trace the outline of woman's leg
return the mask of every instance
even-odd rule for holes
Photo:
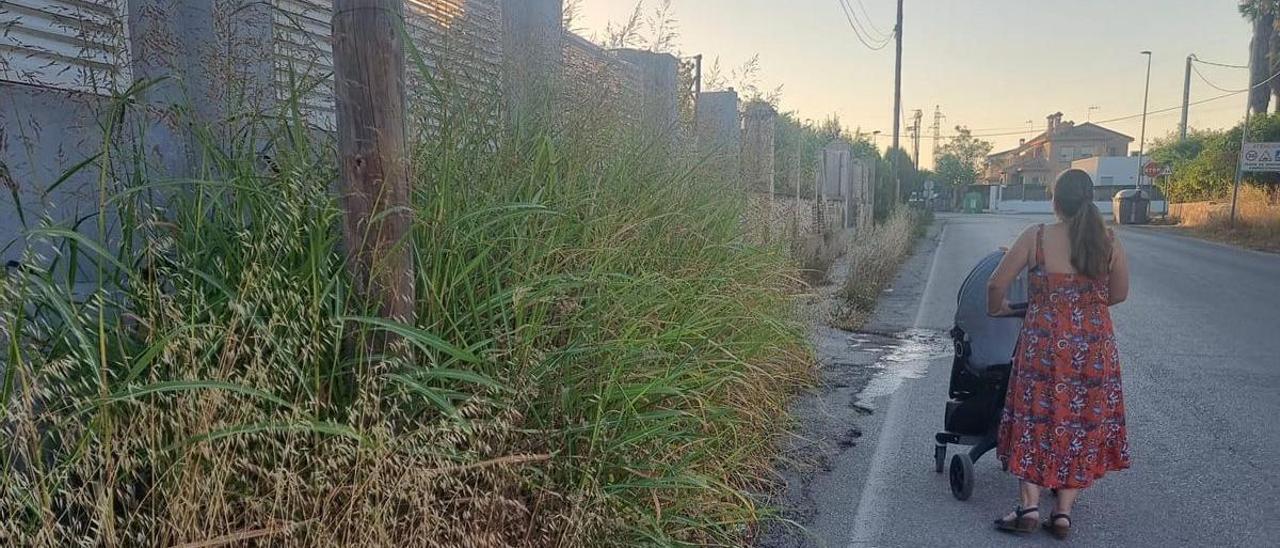
[[[1024,509],[1029,508],[1038,507],[1040,498],[1041,489],[1038,485],[1025,481],[1020,481],[1019,506]],[[1016,520],[1018,516],[1016,512],[1012,512],[1005,517],[1006,522]],[[1039,512],[1030,512],[1022,516],[1039,519]]]
[[[1022,508],[1030,508],[1039,506],[1041,489],[1038,485],[1025,481],[1020,481],[1020,504]]]
[[[1062,514],[1071,515],[1073,507],[1081,492],[1081,489],[1060,489],[1057,494],[1055,509],[1053,514]],[[1058,525],[1065,526],[1070,525],[1069,520],[1063,519],[1056,520]]]

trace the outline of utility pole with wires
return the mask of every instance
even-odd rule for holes
[[[945,117],[940,110],[940,105],[936,105],[935,110],[933,123],[931,127],[933,140],[933,148],[931,157],[933,169],[937,169],[937,163],[941,148],[941,128],[942,122]]]
[[[1240,153],[1237,162],[1235,178],[1232,194],[1232,201],[1229,227],[1232,229],[1236,229],[1239,194],[1244,174],[1244,153],[1249,141],[1249,127],[1252,111],[1252,93],[1255,88],[1246,89],[1246,107],[1242,131]],[[1253,56],[1250,56],[1249,70],[1251,75],[1253,70]]]
[[[894,35],[896,42],[895,80],[893,122],[893,148],[900,149],[901,100],[902,66],[903,36],[903,6],[904,0],[898,0],[896,20]],[[895,154],[892,164],[895,187],[894,204],[900,203],[902,185],[899,161],[901,154]]]
[[[1196,57],[1194,53],[1187,56],[1184,81],[1184,90],[1180,124],[1179,129],[1181,141],[1185,141],[1187,137],[1191,83],[1191,78],[1193,67],[1193,63]]]
[[[1143,179],[1143,175],[1145,148],[1145,134],[1146,130],[1149,101],[1151,66],[1153,56],[1151,51],[1144,50],[1140,53],[1147,58],[1146,83],[1145,86],[1140,143],[1137,172],[1137,182],[1136,189],[1141,190]]]

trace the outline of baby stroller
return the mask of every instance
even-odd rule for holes
[[[969,500],[974,488],[974,463],[997,446],[996,433],[1004,403],[1011,370],[1011,364],[1022,323],[1022,317],[994,318],[987,314],[987,282],[1006,253],[1002,250],[993,253],[981,260],[968,276],[960,289],[954,327],[951,332],[954,345],[954,356],[949,388],[950,399],[945,406],[944,431],[936,434],[935,472],[942,473],[946,464],[948,444],[971,446],[968,451],[955,453],[950,462],[949,477],[952,493],[959,501]],[[1024,272],[1010,288],[1008,296],[1015,310],[1025,314],[1027,295],[1026,276]]]

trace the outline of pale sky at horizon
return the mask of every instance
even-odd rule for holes
[[[1107,120],[1141,113],[1146,62],[1140,50],[1153,50],[1150,111],[1181,105],[1186,55],[1194,53],[1203,60],[1240,65],[1247,63],[1250,26],[1238,13],[1236,0],[972,0],[906,0],[904,22],[903,114],[909,121],[914,109],[924,110],[922,149],[925,166],[929,166],[934,105],[942,106],[944,137],[956,124],[968,126],[977,134],[1026,133],[985,137],[999,150],[1015,147],[1020,137],[1030,137],[1043,130],[1047,114],[1060,111],[1076,122]],[[874,52],[859,43],[836,0],[673,0],[673,13],[679,24],[678,49],[682,55],[705,54],[708,66],[718,57],[723,68],[738,66],[758,52],[761,64],[761,88],[783,87],[781,108],[818,121],[835,113],[847,127],[883,131],[878,143],[885,148],[892,132],[893,44]],[[607,23],[624,21],[635,6],[635,0],[581,0],[579,18],[574,24],[583,35],[603,35]],[[1191,107],[1191,128],[1224,128],[1243,118],[1245,95],[1237,95]],[[1229,91],[1246,88],[1247,70],[1198,65],[1207,78]],[[895,0],[861,0],[875,25],[886,32],[893,28]],[[1177,129],[1179,110],[1148,116],[1147,142]],[[1141,119],[1136,118],[1102,124],[1134,137],[1137,150]],[[1192,74],[1192,102],[1223,95]],[[645,0],[647,16],[662,0]]]

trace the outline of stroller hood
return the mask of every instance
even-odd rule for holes
[[[968,351],[967,359],[969,368],[979,374],[992,367],[1011,364],[1022,325],[1022,318],[993,318],[987,314],[987,282],[1005,255],[1005,251],[996,251],[981,260],[971,272],[961,287],[958,298],[958,306],[955,319],[956,325],[963,333],[967,343]],[[1007,299],[1011,302],[1027,302],[1026,272],[1024,271],[1009,288]]]

